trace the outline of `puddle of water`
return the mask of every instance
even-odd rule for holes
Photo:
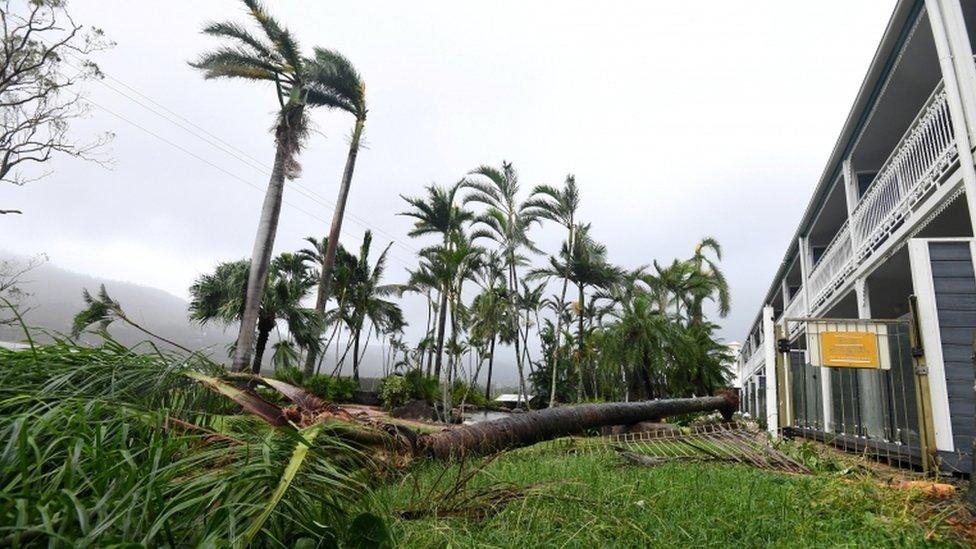
[[[504,412],[491,410],[476,410],[463,413],[463,424],[471,424],[500,419],[512,415],[508,412]]]

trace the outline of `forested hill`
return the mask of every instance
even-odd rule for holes
[[[20,287],[30,294],[21,304],[26,308],[25,319],[30,326],[63,333],[70,333],[72,317],[85,307],[81,292],[85,288],[94,293],[104,283],[112,298],[119,301],[126,313],[139,323],[153,331],[193,349],[211,348],[216,359],[225,356],[225,347],[235,338],[229,329],[226,334],[220,325],[200,326],[187,318],[187,301],[162,290],[123,281],[108,280],[66,270],[47,262],[26,274]],[[118,323],[110,326],[109,332],[123,344],[133,345],[146,339],[145,335],[128,326]],[[21,342],[24,338],[23,330],[18,326],[0,326],[0,341]],[[32,334],[44,341],[44,336],[38,332]]]

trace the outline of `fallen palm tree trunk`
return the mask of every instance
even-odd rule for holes
[[[560,407],[528,412],[497,420],[484,422],[421,436],[414,441],[414,451],[418,454],[443,459],[462,454],[486,454],[507,449],[525,446],[610,425],[628,425],[648,420],[699,412],[719,411],[728,419],[737,407],[737,396],[729,392],[718,396],[623,403],[590,404]]]

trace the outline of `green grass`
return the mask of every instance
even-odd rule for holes
[[[740,465],[689,463],[667,464],[650,469],[624,464],[616,455],[570,455],[528,450],[501,456],[478,473],[465,489],[469,493],[504,482],[521,487],[537,484],[527,495],[509,502],[496,513],[482,519],[433,517],[395,522],[395,530],[401,546],[418,547],[624,547],[813,547],[836,546],[877,547],[954,546],[948,527],[934,527],[938,519],[919,519],[921,503],[917,494],[883,488],[870,479],[829,476],[799,476],[768,472]],[[425,464],[397,485],[380,494],[395,512],[421,506],[438,499],[426,491],[443,469],[439,464]],[[435,494],[451,487],[457,475],[455,471],[442,477]]]

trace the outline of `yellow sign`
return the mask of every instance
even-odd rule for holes
[[[878,349],[877,334],[869,332],[839,331],[825,331],[820,333],[820,342],[823,361],[823,366],[830,367],[863,368],[877,369],[881,367]]]

